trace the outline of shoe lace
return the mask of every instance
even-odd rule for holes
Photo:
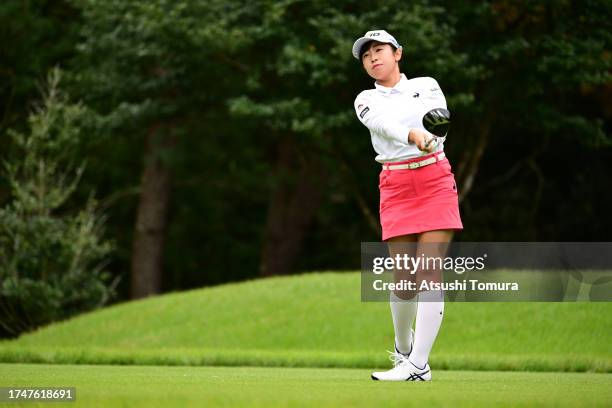
[[[388,356],[390,361],[392,362],[394,367],[398,366],[399,365],[404,362],[408,361],[406,356],[405,356],[400,353],[394,351],[390,351],[386,350],[390,355]]]

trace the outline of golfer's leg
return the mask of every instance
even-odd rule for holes
[[[418,293],[418,309],[417,307],[414,347],[410,357],[411,362],[419,368],[423,367],[427,364],[430,352],[437,336],[443,318],[444,306],[444,292],[441,290],[429,290]],[[453,230],[438,230],[422,233],[418,238],[417,256],[425,255],[425,257],[436,257],[443,258],[448,247],[446,243],[450,242],[453,234]],[[417,286],[424,280],[438,282],[442,282],[442,269],[435,267],[431,267],[417,270]],[[441,243],[437,246],[435,243]]]
[[[407,354],[411,352],[411,343],[413,342],[411,329],[417,312],[417,298],[416,293],[408,291],[390,291],[390,305],[394,328],[395,336],[395,345],[400,353]],[[414,257],[417,239],[417,235],[406,235],[395,237],[388,240],[390,257],[394,257],[398,254],[402,255],[406,254],[411,257]],[[394,281],[399,282],[403,280],[415,280],[415,275],[411,274],[407,271],[395,269],[394,272]]]

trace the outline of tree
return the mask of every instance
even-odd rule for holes
[[[225,74],[229,62],[225,60],[225,51],[250,40],[236,22],[243,14],[238,3],[215,1],[206,2],[157,0],[146,2],[126,2],[118,0],[84,0],[75,2],[84,15],[83,40],[79,47],[81,54],[75,65],[75,87],[81,90],[83,99],[113,126],[112,132],[129,134],[133,137],[144,138],[140,192],[134,232],[131,266],[132,279],[131,296],[137,298],[161,292],[163,260],[173,179],[173,162],[181,155],[175,148],[179,141],[197,132],[201,115],[219,102],[225,92],[233,86]]]
[[[411,2],[305,1],[169,1],[135,2],[74,0],[85,20],[79,58],[72,64],[75,93],[105,118],[105,138],[89,156],[100,177],[83,181],[102,186],[113,197],[131,197],[112,209],[114,234],[123,242],[116,271],[134,265],[134,276],[152,283],[142,293],[184,288],[252,277],[256,272],[265,275],[331,267],[346,268],[358,266],[359,241],[380,239],[377,212],[376,166],[368,132],[356,119],[351,103],[358,92],[374,85],[349,53],[353,40],[368,29],[387,28],[404,44],[402,70],[408,77],[433,76],[443,86],[454,121],[446,147],[457,177],[466,229],[458,239],[499,239],[501,224],[505,239],[537,238],[536,233],[555,238],[562,227],[570,237],[574,225],[589,225],[589,231],[605,231],[601,223],[589,223],[587,215],[567,217],[570,213],[593,214],[597,208],[586,180],[602,180],[606,168],[605,156],[593,159],[594,145],[605,143],[605,90],[609,83],[609,41],[604,18],[608,10],[603,2],[571,3],[521,3],[502,1],[467,4],[434,0]],[[590,173],[576,168],[572,172],[576,201],[564,201],[562,176],[553,177],[541,159],[580,154],[590,164],[597,164]],[[141,232],[132,234],[133,217],[138,219]],[[576,68],[573,55],[586,64]]]
[[[0,134],[6,134],[6,129],[26,130],[29,113],[29,102],[39,97],[38,84],[52,66],[60,65],[73,54],[76,41],[76,30],[79,24],[78,13],[64,1],[34,0],[29,1],[15,0],[0,1],[0,23],[2,27],[0,31],[0,89]],[[0,204],[9,198],[9,186],[0,178]],[[0,151],[10,151],[11,139],[3,136],[0,140]]]
[[[563,193],[554,200],[551,195],[556,189],[547,189],[545,183],[554,183],[554,168],[544,169],[542,163],[562,153],[571,144],[572,157],[578,157],[588,150],[592,153],[611,145],[605,129],[605,114],[602,103],[612,78],[610,51],[612,40],[607,17],[612,11],[609,1],[514,2],[505,0],[466,5],[443,1],[447,10],[452,10],[454,26],[458,34],[452,37],[452,47],[465,52],[471,65],[479,68],[477,78],[466,87],[474,96],[473,102],[456,112],[451,137],[459,136],[461,144],[450,143],[451,152],[461,150],[457,171],[460,196],[468,217],[474,221],[473,227],[492,222],[492,229],[504,229],[500,221],[509,226],[519,226],[523,230],[514,232],[524,239],[541,239],[537,230],[544,231],[539,213],[552,214],[542,209],[564,199]],[[481,174],[480,185],[472,195],[481,163],[489,155],[491,163],[487,174]],[[476,214],[467,200],[468,195],[483,208],[483,213]],[[544,194],[548,190],[551,204],[545,204]],[[572,171],[572,176],[585,170],[579,166]],[[472,236],[489,234],[487,227]],[[569,180],[565,177],[557,191],[564,191],[563,184]],[[499,212],[490,211],[495,206]],[[491,239],[500,239],[498,234]]]
[[[59,89],[60,71],[56,69],[49,72],[48,87],[42,104],[29,118],[30,130],[28,134],[9,131],[18,152],[5,162],[6,177],[11,187],[12,200],[0,210],[0,322],[5,330],[13,335],[104,305],[112,298],[117,281],[108,283],[109,274],[104,270],[106,258],[111,250],[111,244],[102,237],[104,220],[97,210],[95,201],[91,195],[84,207],[71,211],[68,202],[76,188],[84,169],[84,164],[77,162],[75,153],[81,140],[80,123],[89,117],[83,105],[69,103]]]

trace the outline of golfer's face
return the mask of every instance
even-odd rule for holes
[[[399,50],[394,51],[390,44],[373,42],[367,51],[362,55],[362,63],[368,75],[377,80],[386,78],[393,70],[396,63],[399,59]]]

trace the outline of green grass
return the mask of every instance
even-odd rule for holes
[[[370,370],[355,369],[235,367],[100,366],[0,364],[0,375],[4,386],[76,386],[76,402],[52,405],[71,407],[106,407],[110,406],[141,407],[262,406],[352,406],[356,407],[391,406],[450,406],[455,407],[524,406],[584,407],[607,406],[612,398],[612,374],[445,371],[434,371],[432,383],[414,383],[406,382],[392,383],[370,381]],[[22,406],[34,406],[31,402]]]
[[[388,303],[365,303],[360,301],[360,278],[358,273],[320,273],[286,277],[272,278],[176,293],[120,304],[49,326],[10,342],[0,343],[0,361],[10,362],[177,365],[249,365],[327,367],[378,367],[387,363],[385,349],[392,348],[393,332]],[[612,303],[447,303],[443,325],[430,358],[431,367],[442,369],[612,372]]]

